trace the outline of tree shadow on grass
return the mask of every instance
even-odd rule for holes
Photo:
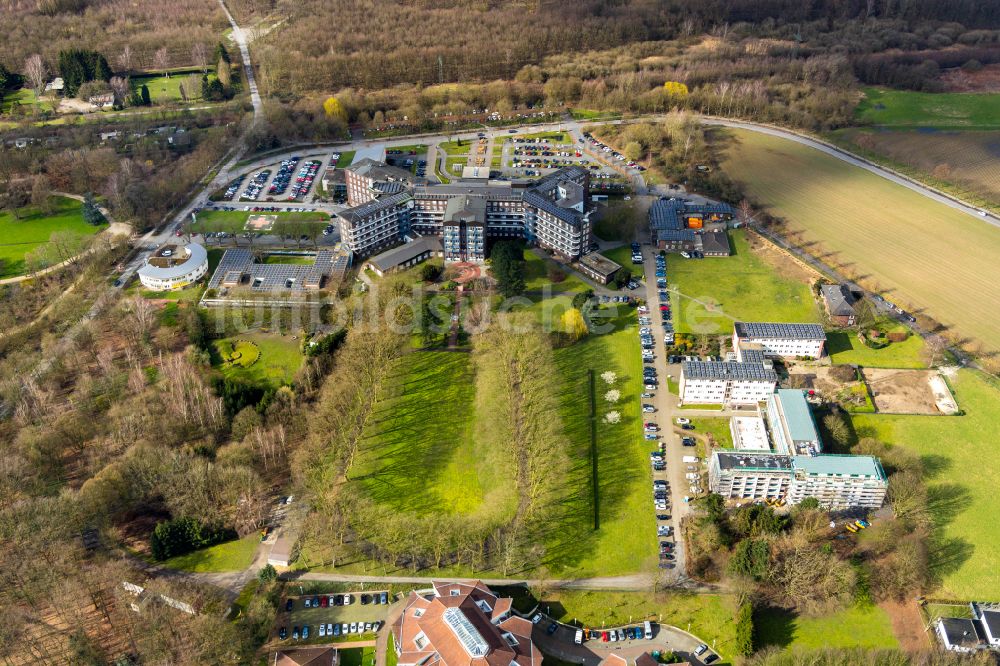
[[[932,578],[939,582],[945,577],[955,572],[972,557],[975,547],[962,537],[943,536],[942,530],[960,513],[969,507],[972,502],[971,494],[965,487],[957,484],[937,484],[928,488],[928,508],[933,524],[933,535],[928,545],[930,564],[930,571]]]
[[[786,648],[793,642],[795,630],[797,625],[797,615],[790,610],[772,607],[764,607],[754,611],[754,644],[756,648],[777,647]]]

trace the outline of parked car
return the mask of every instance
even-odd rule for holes
[[[549,635],[554,635],[556,632],[558,628],[558,624],[554,622],[553,622],[547,627],[546,632]]]
[[[584,640],[584,636],[583,631],[578,629],[575,634],[574,639],[574,643],[577,645],[581,645]]]
[[[300,628],[296,625],[294,628],[293,626],[292,637],[294,640],[298,640],[300,637]]]
[[[309,635],[309,626],[303,626],[301,635],[303,640],[304,640],[308,639]]]
[[[367,594],[361,594],[360,597],[360,601],[362,605],[367,605],[369,604],[371,600],[371,596]]]
[[[321,638],[326,636],[326,628],[325,624],[321,623],[320,622],[318,630],[318,634]]]
[[[685,425],[690,424],[690,420],[688,418],[682,417],[677,417],[675,422],[679,425]]]
[[[708,646],[703,643],[698,645],[695,649],[694,653],[696,656],[700,656],[708,650]]]
[[[286,600],[285,609],[286,612],[290,612],[294,607],[294,600],[290,598]]]
[[[287,638],[288,634],[287,628],[283,626],[279,629],[278,634],[279,639],[284,640]]]
[[[388,604],[388,593],[386,592],[381,592],[380,596],[380,600],[382,605]]]

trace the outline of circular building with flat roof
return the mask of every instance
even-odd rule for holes
[[[184,288],[194,283],[206,274],[208,269],[208,255],[204,247],[196,243],[183,244],[169,243],[156,249],[147,259],[145,265],[137,271],[140,281],[146,288],[157,291],[175,290]]]

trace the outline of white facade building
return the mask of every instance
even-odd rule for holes
[[[745,350],[742,361],[686,361],[682,363],[679,391],[682,404],[707,404],[740,405],[755,404],[763,401],[774,392],[778,377],[770,363],[758,350]]]
[[[196,242],[183,245],[168,243],[155,250],[147,259],[145,264],[137,271],[141,284],[150,290],[163,291],[182,289],[194,283],[205,275],[208,269],[208,256],[204,247]]]
[[[760,347],[766,357],[795,358],[820,358],[823,354],[826,338],[823,328],[817,324],[763,323],[749,322],[736,322],[734,326],[733,345],[739,359],[742,351],[749,345]]]
[[[809,496],[817,499],[822,506],[829,509],[880,508],[884,502],[887,486],[887,478],[878,459],[870,456],[832,455],[806,456],[790,456],[781,454],[716,451],[709,462],[709,482],[711,491],[728,499],[741,500],[784,499],[790,504],[797,504]]]

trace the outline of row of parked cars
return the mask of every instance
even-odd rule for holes
[[[244,175],[240,175],[230,183],[223,195],[224,200],[230,201],[234,198],[240,187],[245,177]]]
[[[268,189],[268,195],[273,196],[278,196],[283,194],[287,191],[294,169],[300,160],[300,156],[294,156],[284,160],[279,165],[278,170]]]
[[[629,160],[622,154],[600,141],[596,139],[589,133],[584,133],[584,139],[590,143],[596,149],[607,154],[616,161],[619,162],[639,171],[645,171],[644,167],[631,160]]]
[[[292,198],[304,197],[310,190],[320,167],[322,163],[316,160],[311,160],[304,163],[296,176],[295,183],[292,187],[291,194]]]
[[[271,174],[270,169],[265,169],[253,175],[242,194],[242,198],[249,200],[257,200],[262,192],[263,188]]]
[[[672,315],[669,300],[669,294],[666,289],[667,284],[666,257],[662,254],[655,257],[655,277],[657,284],[657,291],[664,332],[664,336],[663,340],[665,345],[673,345],[675,340],[675,333],[672,321]]]
[[[318,637],[334,637],[377,632],[384,623],[380,621],[373,622],[333,623],[318,623]],[[293,626],[291,636],[293,640],[308,640],[310,633],[310,625],[300,626]],[[289,634],[286,627],[280,627],[278,633],[279,639],[283,640],[287,639]]]

